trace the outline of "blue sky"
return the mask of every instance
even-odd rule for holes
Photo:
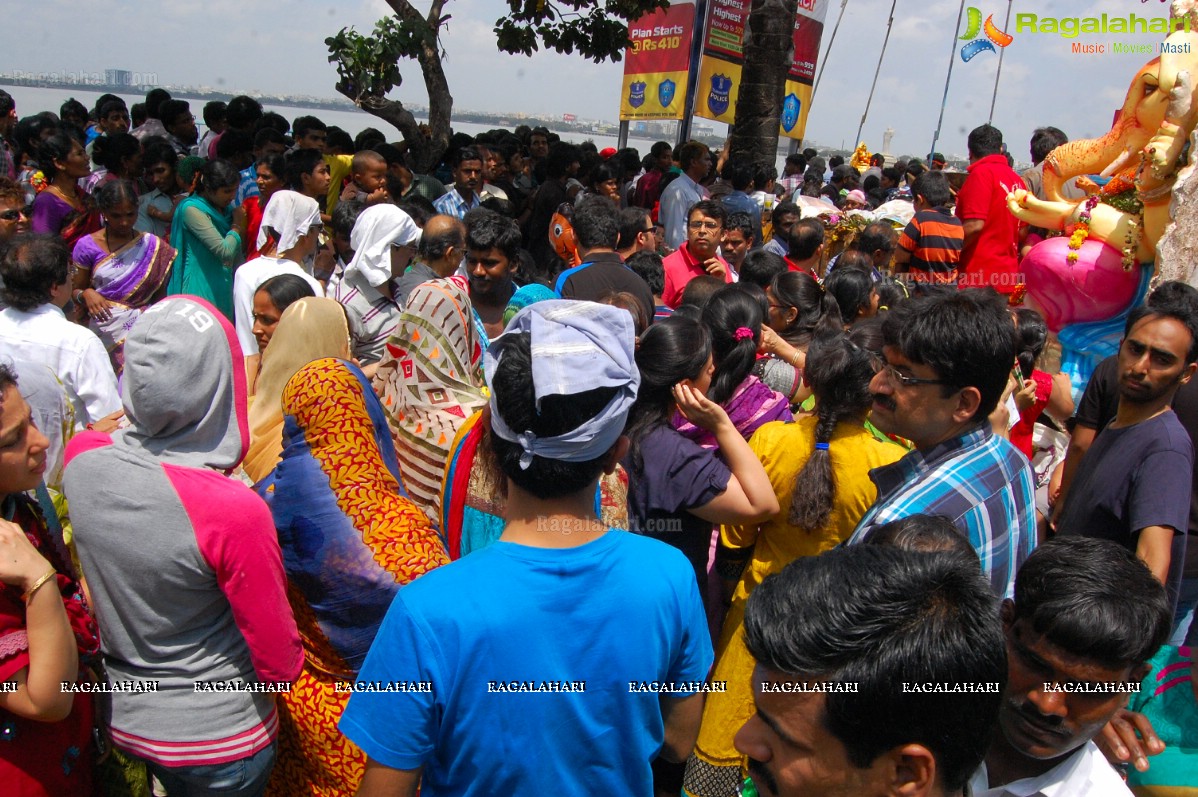
[[[346,25],[365,31],[390,10],[382,0],[295,0],[284,4],[262,0],[206,0],[202,2],[149,4],[130,0],[43,0],[20,5],[19,35],[6,36],[0,71],[100,71],[110,67],[157,74],[163,82],[333,97],[335,73],[322,40]],[[987,120],[998,57],[987,51],[965,64],[956,53],[963,42],[954,41],[958,0],[900,0],[882,71],[863,137],[873,148],[880,148],[883,129],[893,127],[895,153],[926,153],[936,122],[951,48],[955,61],[940,151],[963,154],[967,131]],[[578,57],[543,53],[530,58],[500,54],[490,29],[506,6],[497,0],[448,0],[444,10],[453,17],[443,39],[448,77],[457,108],[561,114],[616,119],[623,64],[595,64]],[[1043,124],[1057,125],[1073,138],[1096,136],[1108,129],[1134,72],[1148,59],[1141,55],[1078,55],[1070,53],[1071,40],[1047,34],[1023,34],[1007,47],[994,123],[1001,128],[1017,157],[1024,158],[1032,129]],[[884,36],[891,0],[849,0],[841,30],[830,55],[808,126],[808,136],[824,144],[852,146]],[[1035,13],[1042,16],[1167,15],[1167,5],[1154,0],[1012,0],[1013,13]],[[419,71],[412,62],[395,96],[406,101],[426,102]],[[1073,40],[1085,43],[1157,43],[1154,36],[1095,35]],[[1006,0],[971,0],[1001,26],[1007,7]],[[825,47],[841,1],[830,0],[824,39]]]

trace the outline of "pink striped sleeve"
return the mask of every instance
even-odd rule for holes
[[[247,642],[255,669],[261,682],[293,681],[303,667],[303,651],[293,614],[286,596],[285,576],[272,517],[266,504],[248,488],[217,473],[186,467],[162,465],[192,524],[200,552],[215,572],[220,586],[230,603],[235,621]]]

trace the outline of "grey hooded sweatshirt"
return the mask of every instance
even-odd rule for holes
[[[260,690],[285,688],[302,668],[303,650],[288,602],[279,546],[269,510],[256,493],[224,474],[240,462],[248,448],[245,375],[233,327],[211,305],[193,297],[175,296],[148,308],[126,338],[122,400],[132,426],[111,436],[90,431],[75,437],[68,446],[64,489],[70,503],[76,544],[100,627],[105,664],[113,687],[111,728],[114,741],[126,751],[166,766],[214,765],[246,758],[269,746],[277,734],[276,694]]]

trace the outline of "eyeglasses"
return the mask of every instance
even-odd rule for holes
[[[13,209],[1,212],[0,213],[0,220],[8,222],[16,221],[23,216],[27,218],[31,217],[32,209],[28,207],[24,208]]]
[[[952,384],[946,380],[938,379],[930,379],[913,377],[900,372],[892,365],[888,363],[883,363],[882,370],[885,374],[887,378],[892,384],[910,387],[925,385],[948,385]]]
[[[711,230],[719,230],[723,225],[717,221],[693,221],[688,224],[689,229],[696,230],[702,229]]]

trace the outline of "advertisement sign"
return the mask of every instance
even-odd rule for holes
[[[736,101],[740,84],[746,28],[752,0],[709,0],[709,17],[699,70],[695,107],[695,115],[731,124],[734,120]],[[829,0],[799,0],[793,35],[794,51],[781,109],[780,135],[799,139],[803,137],[827,8]]]
[[[629,25],[630,46],[625,51],[625,66],[621,99],[620,120],[682,119],[687,88],[689,59],[695,20],[694,2],[684,2],[649,13]]]

